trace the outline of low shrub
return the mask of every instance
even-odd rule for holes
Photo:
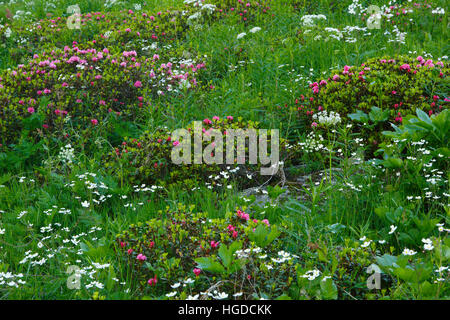
[[[207,214],[193,212],[194,208],[179,205],[176,211],[159,212],[162,216],[143,223],[134,224],[117,236],[117,251],[131,268],[133,277],[140,283],[140,295],[150,295],[154,297],[181,299],[206,298],[221,299],[229,298],[246,299],[272,298],[280,296],[295,278],[295,260],[297,256],[281,250],[279,246],[283,230],[276,226],[271,226],[268,220],[258,220],[250,218],[249,214],[239,210],[234,214],[228,213],[225,219],[208,219]]]
[[[314,122],[313,115],[323,110],[337,112],[342,118],[347,119],[351,114],[358,112],[367,114],[373,112],[375,106],[384,119],[373,119],[378,125],[376,129],[364,130],[364,126],[370,122],[369,116],[366,121],[360,129],[371,144],[379,144],[381,136],[379,132],[389,128],[389,122],[401,123],[404,116],[415,113],[417,108],[431,114],[439,113],[447,107],[449,100],[445,95],[448,84],[449,66],[448,62],[435,61],[421,57],[414,58],[403,56],[399,56],[395,58],[386,57],[370,59],[358,67],[345,66],[342,70],[334,70],[330,77],[310,84],[312,94],[300,97],[296,102],[297,109],[300,117],[310,123]]]
[[[0,104],[2,108],[0,115],[0,126],[1,142],[5,144],[15,140],[23,126],[22,121],[36,113],[41,114],[43,119],[43,133],[61,130],[69,120],[74,128],[84,128],[99,124],[110,112],[114,112],[126,119],[136,119],[143,110],[149,110],[153,100],[165,95],[176,94],[194,88],[198,85],[196,75],[205,67],[204,63],[179,56],[172,50],[173,57],[163,61],[157,53],[150,57],[140,56],[134,51],[124,51],[113,55],[107,47],[99,51],[93,48],[83,49],[76,46],[72,48],[66,47],[62,50],[53,50],[37,55],[27,64],[19,65],[17,69],[0,73]]]
[[[137,51],[139,55],[143,54],[155,45],[164,46],[184,39],[189,30],[204,26],[224,17],[235,16],[236,22],[248,24],[254,21],[259,13],[266,13],[270,10],[269,6],[258,1],[207,1],[192,0],[163,11],[131,10],[124,10],[108,12],[94,12],[84,13],[79,16],[47,18],[26,26],[22,24],[12,22],[11,26],[0,26],[0,38],[15,44],[9,48],[11,62],[16,64],[23,63],[34,53],[49,49],[62,48],[67,45],[72,45],[74,41],[84,49],[83,44],[99,50],[108,47],[114,52],[114,47],[126,48]]]
[[[195,187],[202,182],[209,188],[220,187],[230,178],[234,179],[241,187],[247,187],[256,184],[269,177],[259,175],[260,164],[249,164],[248,156],[246,156],[245,164],[237,164],[226,164],[225,158],[227,129],[258,129],[259,123],[250,121],[245,121],[240,117],[235,119],[231,116],[220,118],[216,116],[212,120],[204,119],[202,125],[203,134],[207,134],[211,129],[220,131],[223,135],[223,164],[194,164],[194,148],[191,149],[191,164],[173,164],[171,157],[172,150],[180,141],[174,140],[171,132],[166,128],[160,128],[153,131],[147,131],[138,138],[126,138],[121,145],[105,157],[104,165],[110,173],[117,176],[123,181],[138,184],[155,184],[167,186],[182,186],[190,188]],[[185,128],[190,132],[192,145],[194,141],[194,122]],[[267,144],[268,152],[271,152],[271,138],[269,130]],[[202,141],[202,151],[214,141]],[[280,139],[280,155],[284,153],[284,140]],[[245,147],[246,155],[248,155],[248,140],[246,138]]]

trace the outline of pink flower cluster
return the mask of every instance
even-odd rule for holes
[[[246,213],[240,210],[237,210],[237,216],[242,219],[248,221],[249,219],[249,214]]]

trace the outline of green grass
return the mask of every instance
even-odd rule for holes
[[[388,169],[365,162],[355,164],[356,155],[369,150],[357,140],[358,134],[339,134],[336,142],[326,138],[325,144],[346,150],[346,154],[339,156],[297,154],[285,170],[288,181],[273,180],[269,184],[283,186],[290,191],[286,196],[270,198],[270,205],[257,205],[255,196],[244,197],[238,187],[239,180],[227,182],[232,188],[209,189],[203,182],[197,188],[165,187],[160,191],[133,192],[134,184],[111,174],[104,166],[104,156],[113,149],[107,141],[106,129],[86,138],[87,131],[65,129],[71,136],[66,140],[56,134],[43,139],[44,143],[37,151],[25,146],[23,152],[6,153],[6,146],[0,146],[0,161],[13,156],[17,158],[12,166],[0,165],[0,232],[0,271],[23,275],[24,283],[17,288],[0,283],[0,299],[97,299],[96,292],[106,299],[164,298],[165,293],[142,289],[131,263],[125,263],[118,251],[117,237],[132,225],[154,218],[165,218],[157,211],[176,210],[178,204],[195,205],[195,211],[208,213],[209,218],[223,218],[241,208],[259,219],[268,218],[271,224],[283,226],[286,234],[276,243],[284,250],[300,256],[299,272],[319,268],[323,274],[330,274],[337,285],[340,299],[417,299],[449,297],[448,272],[439,273],[443,280],[434,285],[436,273],[423,281],[406,280],[397,274],[389,274],[392,280],[385,290],[371,292],[365,288],[366,275],[363,270],[383,254],[401,255],[406,247],[420,252],[409,263],[430,263],[433,269],[448,265],[448,250],[443,254],[423,251],[421,238],[432,238],[448,246],[447,232],[439,232],[435,225],[443,222],[448,229],[448,158],[437,166],[442,180],[437,186],[424,179],[408,175],[408,168]],[[322,1],[272,1],[270,14],[258,13],[253,22],[243,23],[231,16],[190,29],[172,44],[177,50],[193,52],[206,57],[207,68],[202,75],[205,88],[184,92],[179,95],[153,98],[152,107],[136,116],[132,125],[137,132],[166,126],[170,129],[180,128],[195,120],[229,115],[260,122],[260,128],[278,128],[292,144],[302,141],[310,130],[296,115],[294,100],[311,92],[308,83],[329,77],[331,69],[341,69],[345,65],[357,66],[374,57],[405,55],[414,56],[430,54],[435,60],[448,54],[448,14],[440,15],[413,15],[415,24],[408,25],[405,43],[389,42],[385,32],[393,29],[384,23],[379,30],[369,30],[370,35],[355,31],[353,42],[326,38],[325,27],[343,30],[347,26],[365,26],[358,16],[346,13],[350,1]],[[56,7],[46,10],[46,1],[35,0],[31,6],[22,1],[0,5],[0,25],[10,25],[14,35],[7,39],[0,44],[0,70],[5,73],[17,67],[11,54],[16,48],[17,34],[30,23],[25,20],[8,18],[8,12],[30,11],[30,21],[67,15],[66,10],[74,1],[54,1]],[[78,0],[81,12],[115,12],[142,4],[142,11],[155,12],[184,6],[182,0],[125,1],[106,9],[101,1]],[[68,266],[75,265],[89,272],[93,263],[110,264],[106,269],[99,269],[90,277],[83,275],[84,286],[78,291],[66,286]],[[63,30],[58,43],[70,44],[75,38],[82,42],[97,36],[98,29],[77,31]],[[75,163],[69,166],[44,160],[54,159],[67,142],[75,148]],[[326,20],[321,20],[306,34],[300,18],[307,14],[326,14]],[[30,59],[33,54],[48,50],[54,43],[41,43],[22,59]],[[79,176],[87,172],[96,173],[90,179],[97,185],[91,190]],[[373,240],[366,254],[361,253],[362,237]],[[38,256],[21,263],[27,252],[39,252]],[[101,282],[105,288],[84,287],[94,280]],[[298,177],[309,175],[314,178],[304,183],[297,183]],[[296,298],[324,298],[313,293],[302,297],[286,292]],[[431,190],[441,198],[431,201],[426,193]],[[434,7],[445,7],[446,1],[431,1]],[[346,253],[352,251],[355,258],[346,264]],[[332,264],[335,257],[342,258],[338,268]],[[431,160],[426,155],[416,156],[426,163]],[[40,229],[51,225],[53,229],[48,234]],[[397,233],[389,233],[392,224],[398,227]],[[408,152],[401,155],[416,155],[416,148]],[[251,34],[252,27],[261,27],[260,31]],[[381,6],[388,1],[370,1]],[[330,171],[336,168],[331,178],[326,178]],[[376,244],[377,240],[386,240],[387,244]],[[237,40],[237,35],[244,32],[246,36]],[[82,205],[83,201],[90,202],[89,208]],[[95,226],[102,229],[90,233]],[[115,43],[120,50],[128,50]],[[108,188],[98,187],[103,182]],[[17,150],[13,144],[8,150]],[[448,98],[448,91],[441,94]],[[413,196],[421,199],[409,200]]]

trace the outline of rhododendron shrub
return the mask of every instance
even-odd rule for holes
[[[345,66],[340,70],[334,70],[327,79],[322,79],[310,84],[310,95],[302,96],[296,101],[299,116],[307,120],[310,124],[314,122],[313,115],[324,110],[337,112],[343,119],[348,119],[347,116],[359,110],[367,114],[375,107],[388,114],[385,121],[380,125],[380,130],[390,128],[389,122],[400,124],[404,115],[413,114],[417,108],[423,110],[429,114],[439,113],[449,105],[445,93],[445,89],[448,84],[449,66],[448,62],[438,61],[424,58],[420,56],[415,58],[403,56],[397,57],[389,57],[373,58],[358,66]],[[378,130],[371,130],[366,133],[375,144],[380,136]]]
[[[125,118],[134,119],[139,115],[140,110],[150,108],[152,100],[162,96],[180,93],[186,89],[195,89],[198,84],[196,75],[205,67],[205,63],[174,57],[164,62],[157,53],[150,57],[140,56],[134,51],[125,51],[112,54],[108,48],[98,49],[81,49],[76,46],[72,48],[66,46],[63,50],[54,50],[34,56],[29,62],[11,71],[5,71],[0,74],[0,105],[5,106],[0,115],[1,141],[4,143],[13,141],[19,134],[22,120],[35,112],[43,114],[44,133],[60,128],[65,121],[71,120],[75,128],[83,128],[92,124],[90,119],[96,119],[96,124],[101,122],[111,111]],[[45,104],[39,103],[45,100]]]
[[[298,257],[280,250],[281,239],[285,236],[282,227],[272,226],[267,219],[259,220],[241,210],[228,213],[226,218],[216,219],[208,219],[207,213],[194,212],[194,206],[179,205],[175,211],[159,212],[158,217],[143,223],[134,224],[117,235],[116,249],[118,253],[131,269],[133,276],[138,282],[140,295],[165,296],[168,292],[179,291],[177,297],[187,298],[186,294],[194,295],[203,292],[206,297],[208,290],[216,284],[215,290],[228,293],[230,297],[237,292],[245,299],[254,299],[253,293],[261,292],[271,297],[278,297],[288,290],[295,277],[295,263]],[[182,285],[179,289],[179,283],[189,284],[188,288]]]
[[[188,1],[163,11],[146,11],[124,10],[113,12],[95,12],[83,13],[80,18],[80,30],[67,28],[68,17],[60,17],[43,19],[31,25],[25,25],[13,21],[11,27],[14,31],[23,41],[15,48],[10,48],[11,60],[16,63],[22,63],[35,52],[37,48],[44,49],[62,48],[67,45],[71,45],[75,41],[79,46],[89,43],[91,47],[101,50],[105,47],[132,48],[141,54],[152,49],[152,45],[163,46],[184,39],[187,33],[191,28],[210,24],[215,21],[230,16],[235,16],[237,22],[249,23],[256,19],[257,14],[266,13],[270,10],[269,5],[259,1],[215,1]],[[5,37],[3,27],[0,31],[0,38]]]
[[[191,154],[191,164],[174,164],[171,158],[172,149],[180,142],[172,139],[172,132],[166,128],[160,128],[151,131],[147,131],[139,137],[135,138],[128,137],[105,158],[104,165],[111,174],[117,175],[121,180],[139,184],[141,183],[150,184],[160,183],[166,186],[174,186],[193,187],[203,182],[210,187],[224,187],[227,179],[234,179],[242,188],[257,184],[270,178],[260,175],[261,164],[249,164],[248,157],[248,138],[245,143],[246,160],[245,164],[226,164],[225,158],[227,129],[258,129],[259,123],[251,121],[245,121],[240,117],[236,119],[231,116],[221,118],[216,116],[211,119],[203,119],[203,134],[214,128],[223,134],[223,164],[194,164],[194,123],[189,124],[186,128],[190,133],[192,145]],[[284,145],[285,141],[280,139],[280,160],[285,152]],[[267,147],[270,154],[271,138],[269,130],[267,138]],[[215,141],[202,141],[203,149]]]

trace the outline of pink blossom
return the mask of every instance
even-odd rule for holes
[[[157,283],[157,277],[155,274],[154,278],[150,278],[148,281],[148,284],[151,286],[155,286]]]
[[[138,254],[137,256],[137,260],[143,261],[147,260],[147,257],[146,256],[142,254]]]
[[[194,268],[193,271],[194,274],[198,277],[200,275],[201,271],[202,270],[198,268]]]
[[[138,88],[142,87],[142,83],[140,81],[136,81],[134,84],[135,87]]]
[[[26,110],[31,114],[35,112],[35,109],[32,107],[30,107]]]
[[[211,241],[210,244],[212,248],[217,248],[219,246],[219,242],[213,241]]]
[[[98,120],[96,119],[91,119],[91,123],[94,125],[97,125],[98,124]]]

